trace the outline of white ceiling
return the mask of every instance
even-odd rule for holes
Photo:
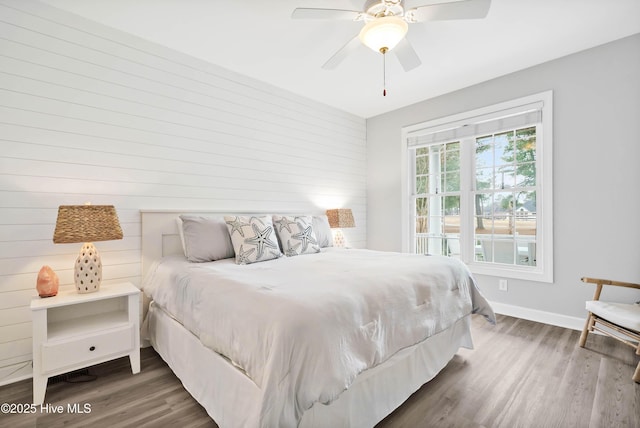
[[[422,60],[422,66],[405,73],[393,54],[387,57],[387,97],[382,96],[382,55],[362,46],[334,70],[328,71],[320,68],[328,58],[359,32],[363,23],[345,21],[291,20],[291,12],[297,7],[313,7],[361,10],[366,0],[41,0],[49,4],[210,62],[365,118],[370,117],[582,50],[640,32],[640,0],[493,0],[487,18],[480,20],[442,21],[410,25],[407,37]],[[408,7],[451,0],[405,0]]]

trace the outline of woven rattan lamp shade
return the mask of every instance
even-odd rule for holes
[[[326,211],[326,213],[330,227],[333,228],[348,228],[355,227],[355,223],[353,215],[351,209],[331,209]]]
[[[53,238],[53,243],[71,243],[90,242],[123,239],[123,234],[115,208],[111,205],[64,205],[59,207],[57,220]]]

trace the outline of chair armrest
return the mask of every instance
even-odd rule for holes
[[[632,288],[640,289],[640,284],[625,282],[611,280],[594,278],[584,277],[580,279],[586,283],[591,283],[607,285],[618,286]]]
[[[595,301],[599,300],[602,291],[603,285],[608,285],[626,287],[631,288],[640,289],[640,284],[624,282],[604,279],[592,278],[586,277],[581,278],[582,282],[589,283],[593,283],[597,285],[594,294],[593,300]]]

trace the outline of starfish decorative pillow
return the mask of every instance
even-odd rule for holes
[[[312,216],[283,216],[273,215],[273,223],[282,246],[283,251],[286,256],[294,256],[304,254],[320,253],[320,247],[313,228],[313,220]]]
[[[276,234],[270,216],[226,216],[224,217],[235,252],[235,260],[237,264],[247,264],[274,259],[282,256],[277,240]]]

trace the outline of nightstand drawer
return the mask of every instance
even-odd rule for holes
[[[80,363],[86,363],[86,365],[90,365],[92,361],[117,354],[125,354],[134,349],[134,325],[127,325],[119,328],[112,329],[106,332],[80,338],[43,344],[42,349],[42,371],[46,373],[69,366],[74,366]]]

